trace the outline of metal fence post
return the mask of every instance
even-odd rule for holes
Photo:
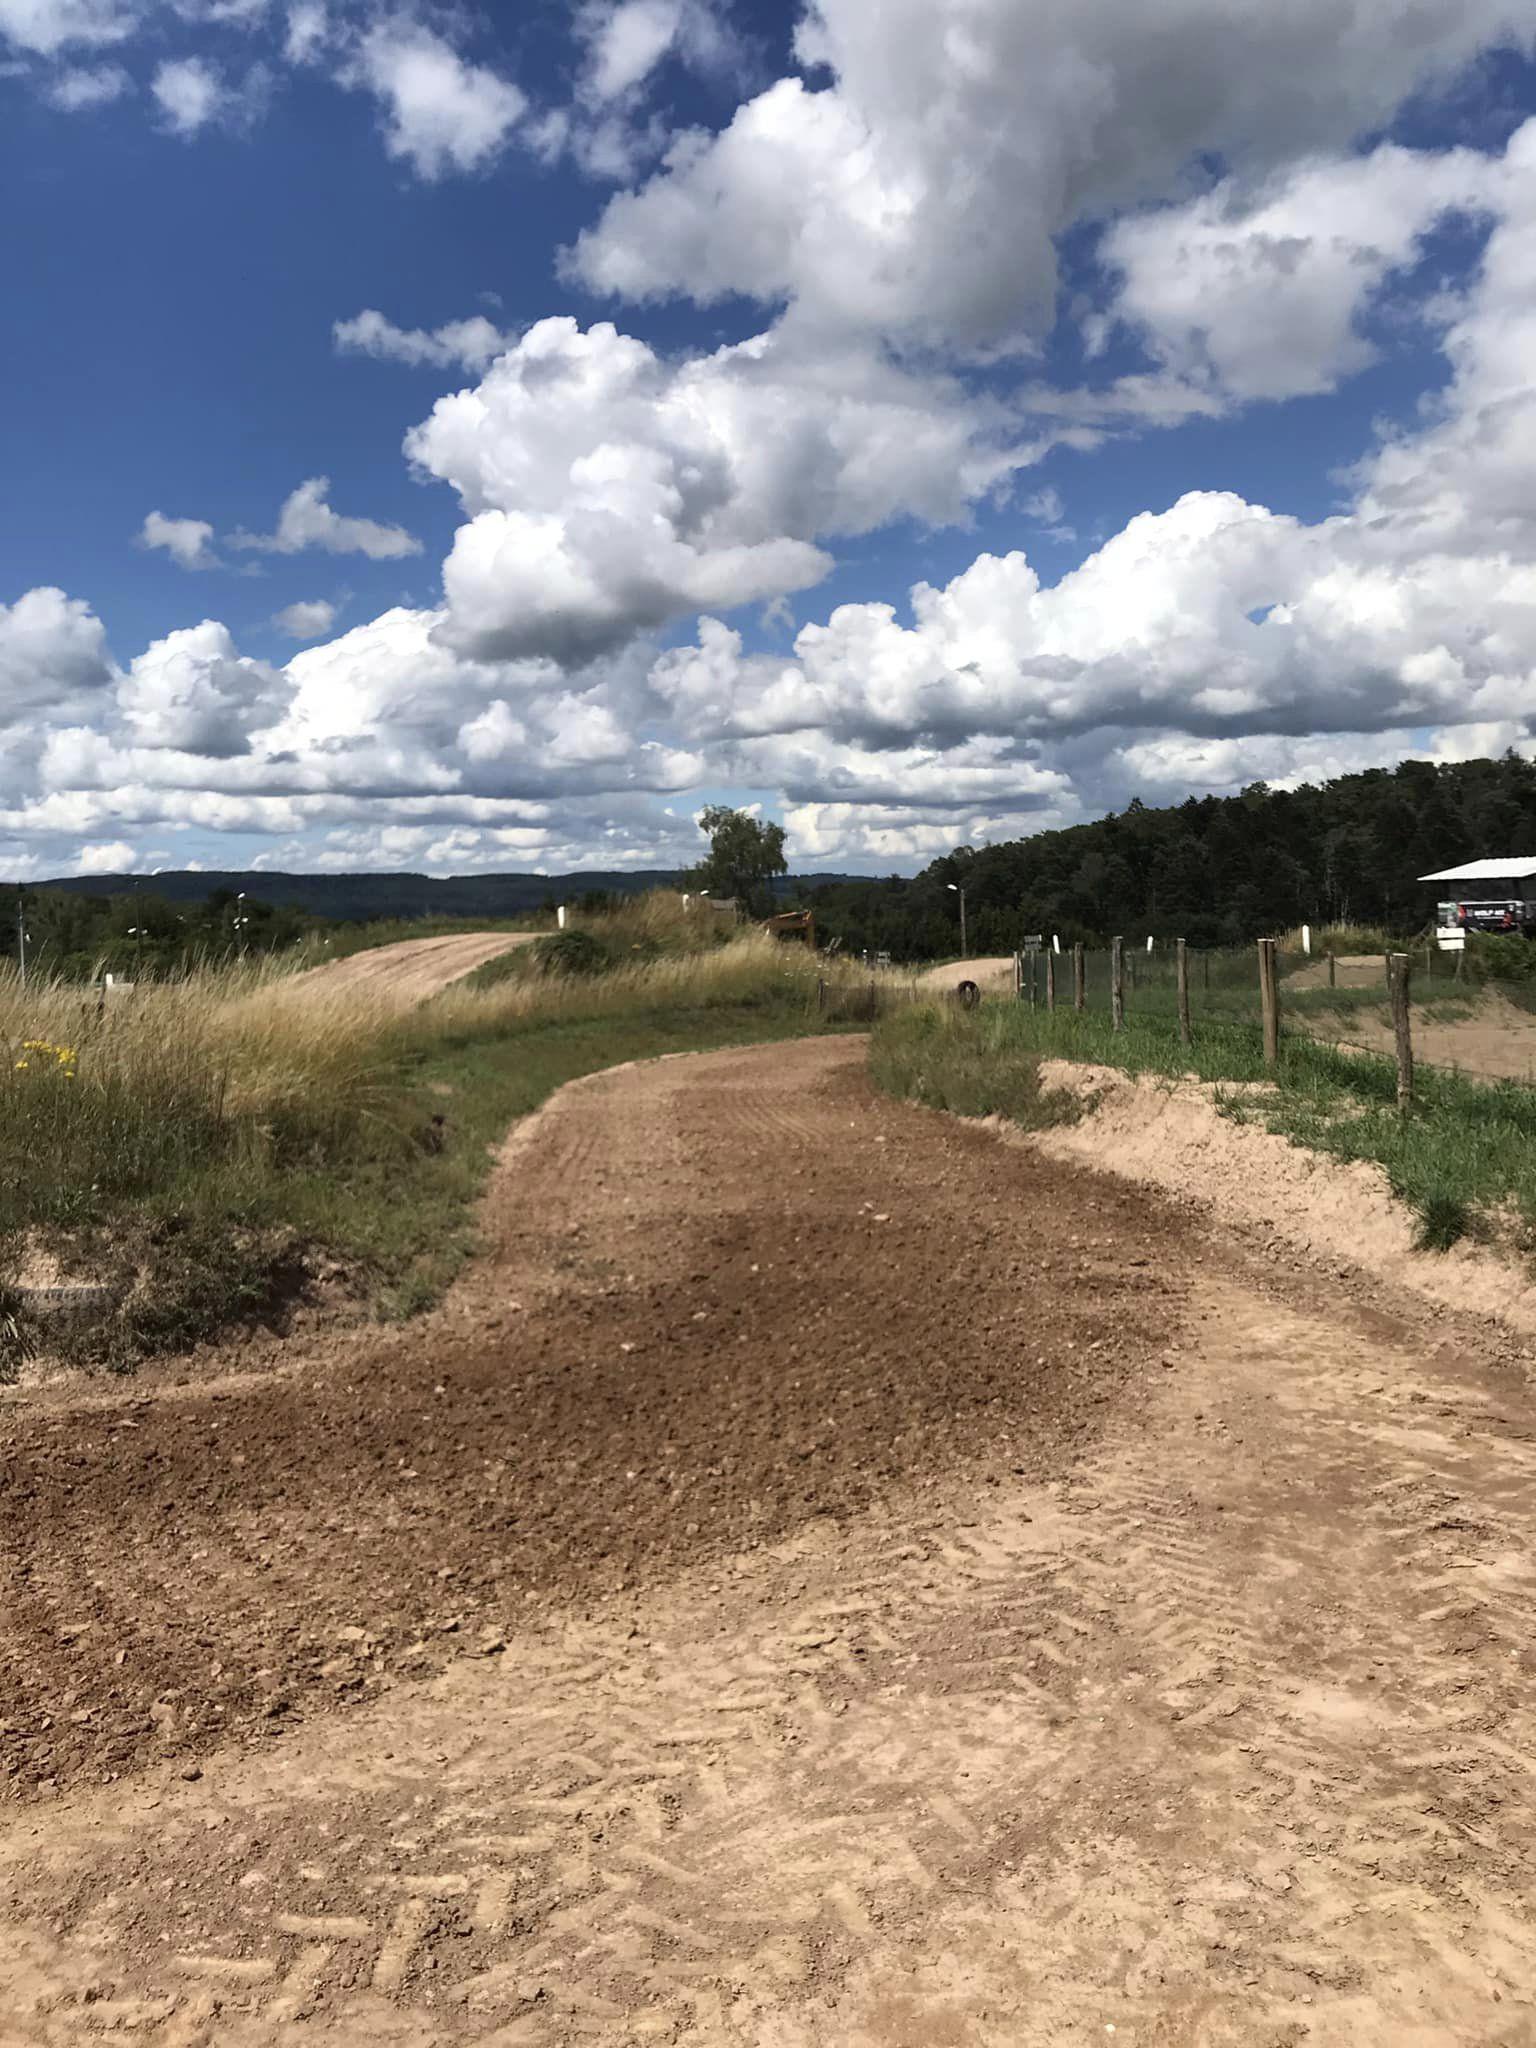
[[[1046,952],[1046,1007],[1048,1012],[1054,1012],[1056,1005],[1056,957],[1054,952]]]
[[[1117,936],[1111,940],[1111,1010],[1112,1028],[1116,1031],[1123,1029],[1124,1013],[1124,978],[1123,937]]]
[[[1192,1041],[1190,1011],[1187,945],[1182,937],[1176,940],[1176,968],[1178,1025],[1180,1041],[1187,1047]]]

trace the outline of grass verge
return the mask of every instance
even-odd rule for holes
[[[1418,1216],[1421,1247],[1442,1250],[1468,1234],[1488,1234],[1497,1220],[1518,1217],[1522,1249],[1536,1240],[1536,1092],[1518,1084],[1481,1084],[1444,1071],[1421,1070],[1412,1111],[1398,1113],[1394,1062],[1316,1042],[1300,1035],[1284,1040],[1278,1069],[1265,1067],[1260,1026],[1240,1020],[1203,1022],[1192,1047],[1181,1046],[1172,1016],[1129,1016],[1118,1034],[1103,1014],[1040,1010],[1002,1001],[969,1014],[937,1004],[890,1015],[874,1029],[870,1060],[872,1079],[889,1092],[963,1114],[999,1114],[1037,1128],[1075,1113],[1065,1097],[1041,1090],[1038,1061],[1047,1057],[1111,1066],[1133,1074],[1193,1075],[1212,1084],[1273,1081],[1273,1093],[1217,1100],[1227,1114],[1254,1121],[1302,1146],[1383,1167],[1393,1191]]]
[[[598,975],[534,973],[477,987],[461,983],[404,1012],[376,992],[256,965],[197,975],[100,1008],[78,987],[0,982],[0,1233],[0,1288],[82,1278],[123,1289],[120,1311],[94,1327],[48,1326],[48,1351],[118,1369],[210,1337],[234,1322],[278,1323],[320,1284],[364,1312],[405,1315],[435,1300],[474,1242],[474,1207],[496,1138],[567,1079],[628,1059],[796,1035],[824,1028],[816,1003],[817,964],[803,951],[751,934],[691,952],[628,952]]]

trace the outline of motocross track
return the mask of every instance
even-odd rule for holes
[[[433,1319],[309,1352],[276,1376],[83,1401],[13,1395],[0,1406],[0,1747],[13,1798],[0,1824],[0,2048],[425,2048],[667,2043],[683,2048],[1144,2048],[1423,2048],[1536,2041],[1531,1598],[1536,1579],[1536,1412],[1515,1341],[1417,1303],[1395,1315],[1366,1281],[1226,1237],[1204,1212],[868,1092],[859,1041],[836,1038],[617,1069],[566,1089],[509,1144],[487,1217],[497,1248]]]
[[[970,980],[982,985],[1002,980],[1012,973],[1013,963],[1011,956],[988,956],[957,960],[926,970],[917,977],[919,985],[949,989],[957,988],[963,981]]]
[[[485,932],[408,940],[368,949],[307,971],[301,985],[315,995],[330,995],[345,989],[361,989],[408,1008],[509,950],[532,943],[537,933]]]

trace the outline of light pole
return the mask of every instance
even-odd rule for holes
[[[24,887],[18,883],[17,914],[18,936],[19,972],[21,986],[25,989],[27,974],[26,949],[27,936],[25,926]]]
[[[966,921],[966,892],[962,885],[951,883],[945,886],[952,892],[957,894],[959,898],[961,949],[962,958],[969,958],[968,951]]]
[[[233,922],[239,956],[243,958],[245,944],[243,935],[244,929],[249,924],[249,919],[243,912],[241,907],[246,899],[246,892],[239,892],[236,899],[236,912]]]

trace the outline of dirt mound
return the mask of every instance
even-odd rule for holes
[[[487,932],[408,940],[366,950],[315,968],[304,974],[300,985],[318,995],[330,995],[342,989],[359,988],[408,1008],[511,949],[531,943],[537,934]]]
[[[983,985],[1004,979],[1012,975],[1013,963],[1011,956],[988,956],[948,963],[925,971],[918,979],[920,985],[944,989],[956,988],[962,981],[971,980]]]
[[[1392,1194],[1384,1170],[1366,1162],[1348,1162],[1297,1146],[1255,1122],[1237,1121],[1218,1105],[1264,1091],[1153,1076],[1132,1077],[1116,1069],[1058,1061],[1041,1062],[1042,1085],[1079,1096],[1089,1109],[1077,1123],[1031,1135],[1004,1128],[1006,1139],[1059,1161],[1079,1160],[1095,1168],[1206,1204],[1223,1219],[1270,1234],[1329,1268],[1366,1271],[1397,1289],[1438,1305],[1475,1311],[1526,1333],[1536,1333],[1536,1290],[1523,1268],[1485,1248],[1463,1242],[1440,1254],[1415,1251],[1416,1219]]]
[[[1334,956],[1335,980],[1329,983],[1327,956],[1317,956],[1283,977],[1282,988],[1300,991],[1334,986],[1351,989],[1374,986],[1381,987],[1384,999],[1386,994],[1384,956],[1380,954]]]

